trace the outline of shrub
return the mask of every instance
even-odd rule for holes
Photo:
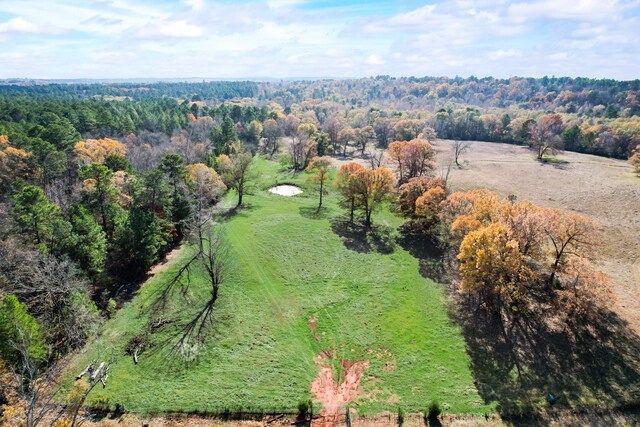
[[[439,402],[437,400],[433,400],[428,407],[427,411],[425,411],[425,417],[430,420],[434,421],[439,417],[442,412]]]
[[[306,416],[312,411],[313,405],[311,400],[309,399],[303,399],[299,401],[298,406],[298,411],[300,416]]]

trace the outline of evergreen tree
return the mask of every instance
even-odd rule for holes
[[[22,362],[21,349],[27,349],[31,358],[40,361],[44,360],[47,355],[47,347],[41,335],[39,326],[35,318],[28,313],[26,305],[20,302],[16,296],[12,295],[7,295],[0,303],[0,357],[16,367]]]

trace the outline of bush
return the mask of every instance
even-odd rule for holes
[[[290,155],[286,154],[282,154],[278,156],[278,162],[280,165],[282,169],[288,169],[292,167],[293,160],[292,159]]]
[[[300,416],[306,416],[312,411],[313,405],[311,400],[309,399],[303,399],[299,401],[298,406],[298,411]]]
[[[433,400],[428,407],[427,411],[425,411],[425,416],[428,420],[435,421],[439,417],[442,412],[439,402],[437,400]]]
[[[108,412],[110,409],[111,405],[111,401],[109,397],[103,396],[100,396],[96,397],[91,401],[90,408],[94,410],[95,411]]]

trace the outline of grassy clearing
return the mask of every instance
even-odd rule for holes
[[[303,194],[288,199],[265,191],[275,182],[297,183],[305,188],[304,176],[280,172],[277,163],[258,159],[255,167],[259,177],[257,188],[247,199],[250,207],[223,221],[233,258],[233,266],[216,307],[215,322],[195,362],[188,366],[164,346],[205,300],[207,288],[201,277],[194,275],[185,298],[178,293],[172,296],[163,318],[166,325],[150,335],[156,347],[142,354],[138,366],[124,352],[127,342],[146,328],[152,304],[162,287],[189,254],[189,249],[168,268],[145,284],[135,298],[124,306],[105,326],[102,335],[71,362],[68,376],[75,374],[97,355],[116,358],[106,389],[95,389],[88,401],[99,396],[107,397],[112,406],[119,402],[129,411],[144,413],[179,411],[183,412],[264,411],[295,410],[299,400],[311,397],[310,387],[319,370],[313,359],[323,350],[335,351],[339,357],[350,360],[369,360],[370,367],[363,376],[361,398],[352,406],[361,413],[396,412],[399,405],[407,412],[423,410],[433,399],[439,400],[447,412],[484,414],[492,408],[483,404],[474,385],[462,336],[447,314],[443,287],[420,276],[418,261],[396,244],[391,253],[376,251],[377,245],[360,247],[360,252],[348,249],[332,228],[332,220],[344,213],[337,208],[334,194],[326,198],[326,209],[316,214],[317,195],[307,188]],[[374,215],[374,222],[394,231],[402,220],[385,210]],[[309,318],[316,318],[315,333],[309,327]]]

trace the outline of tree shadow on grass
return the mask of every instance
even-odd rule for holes
[[[599,320],[594,322],[574,322],[570,327],[546,317],[542,310],[531,316],[521,315],[503,325],[499,318],[466,302],[459,307],[454,315],[461,327],[471,361],[470,366],[480,395],[486,403],[497,402],[497,409],[503,417],[518,422],[530,417],[565,409],[584,411],[598,411],[616,409],[640,408],[640,337],[628,328],[627,324],[614,313],[607,311],[599,312]],[[549,399],[550,392],[555,399]]]
[[[391,254],[395,249],[395,243],[392,234],[392,230],[388,227],[380,225],[373,225],[368,228],[361,221],[357,220],[351,222],[349,218],[343,217],[337,217],[332,220],[331,225],[333,232],[341,237],[344,245],[347,249],[362,253],[377,252],[383,254]]]
[[[306,218],[311,219],[324,219],[328,218],[329,214],[329,209],[323,207],[319,209],[316,207],[300,207],[299,210],[300,215]]]
[[[446,252],[439,245],[435,237],[414,231],[410,226],[401,226],[399,230],[400,234],[396,240],[398,244],[415,258],[419,259],[420,273],[423,277],[435,280],[441,283],[447,283],[450,279],[450,264],[447,259]]]

